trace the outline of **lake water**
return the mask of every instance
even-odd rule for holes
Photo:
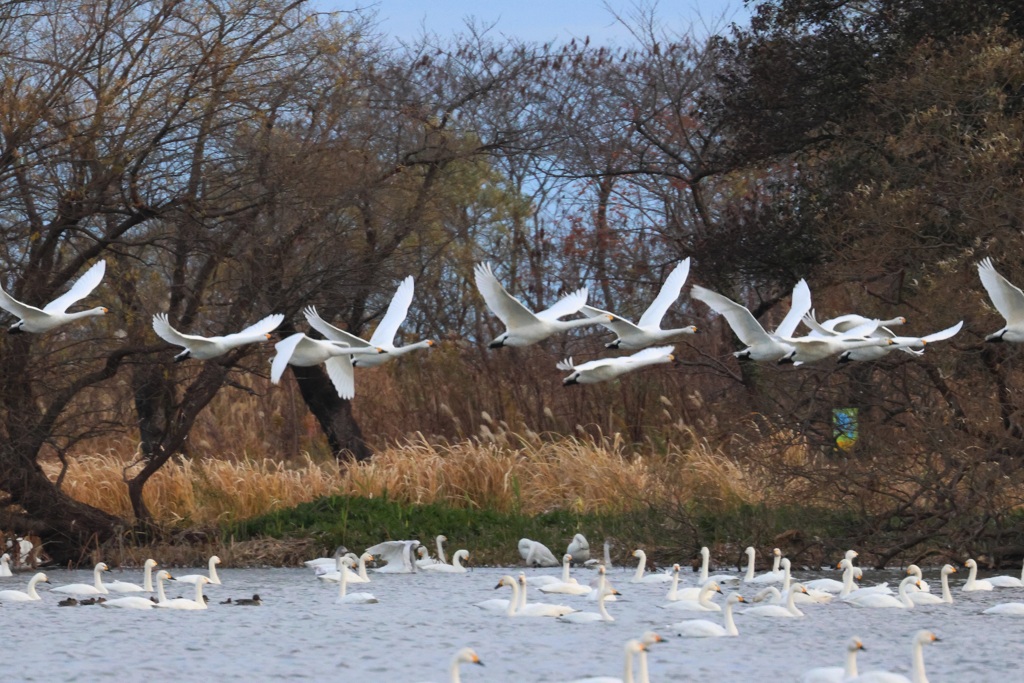
[[[371,584],[350,585],[350,591],[372,591],[380,604],[336,606],[337,584],[324,584],[307,569],[220,569],[223,585],[206,587],[211,602],[207,611],[117,610],[92,607],[61,608],[43,583],[41,603],[5,603],[0,611],[5,626],[6,679],[33,681],[255,681],[278,680],[345,681],[446,681],[449,658],[459,647],[473,646],[486,666],[463,666],[463,683],[482,681],[564,681],[587,675],[622,675],[622,643],[653,627],[668,640],[650,648],[651,681],[795,681],[807,668],[842,664],[846,639],[858,634],[867,648],[859,657],[861,671],[881,668],[910,674],[910,637],[921,628],[933,629],[942,640],[924,650],[930,680],[962,683],[1019,679],[1024,619],[981,615],[982,609],[998,602],[1024,600],[1024,589],[997,589],[992,592],[959,592],[967,571],[953,575],[954,604],[908,610],[862,609],[839,603],[806,606],[804,619],[758,619],[737,615],[739,638],[689,639],[675,637],[665,626],[691,614],[661,609],[667,585],[630,585],[631,570],[613,569],[608,574],[623,596],[608,606],[615,623],[569,624],[548,618],[511,618],[471,606],[480,600],[509,596],[509,589],[493,590],[505,569],[479,567],[461,575],[371,575]],[[530,600],[565,603],[592,612],[597,603],[575,596],[544,596],[532,587]],[[52,585],[92,581],[92,572],[48,571]],[[265,603],[259,607],[221,605],[222,599],[248,597],[259,592]],[[900,574],[865,571],[863,585],[901,578]],[[23,588],[30,575],[0,579],[0,589]],[[114,572],[105,576],[141,583],[141,571]],[[170,584],[169,595],[193,596],[194,588]],[[940,589],[937,571],[925,572],[935,594]],[[595,575],[592,571],[574,570],[581,582]],[[531,569],[528,574],[558,574],[558,570]]]

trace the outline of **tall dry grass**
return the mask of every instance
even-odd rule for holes
[[[623,512],[682,499],[700,500],[705,507],[760,502],[763,488],[722,453],[689,434],[689,444],[655,448],[652,443],[638,450],[619,435],[545,438],[533,432],[521,437],[499,428],[485,436],[456,442],[433,442],[421,435],[379,450],[371,461],[343,467],[332,460],[316,461],[308,455],[299,460],[240,457],[177,458],[166,465],[146,486],[146,503],[159,522],[167,525],[202,524],[251,517],[334,493],[374,497],[385,496],[408,503],[442,503],[456,507],[477,507],[509,512],[538,513],[554,509],[570,509],[582,512]],[[76,457],[71,462],[62,487],[75,498],[128,519],[132,515],[122,475],[132,459],[113,452]],[[45,465],[52,480],[60,473],[56,462]]]

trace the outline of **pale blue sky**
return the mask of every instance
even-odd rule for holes
[[[324,10],[366,8],[376,10],[382,32],[405,41],[415,40],[425,29],[445,38],[464,29],[466,19],[472,17],[488,25],[494,23],[494,32],[535,42],[590,36],[592,43],[605,44],[613,42],[621,45],[631,42],[629,32],[615,17],[613,12],[627,18],[636,12],[634,0],[445,0],[314,0],[314,4]],[[663,25],[672,31],[685,32],[692,24],[698,34],[724,29],[730,22],[745,23],[749,15],[741,0],[663,0],[656,5],[656,12]]]

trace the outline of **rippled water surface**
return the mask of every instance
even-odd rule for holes
[[[667,585],[630,585],[631,570],[612,569],[608,575],[624,596],[608,606],[615,623],[567,624],[548,618],[512,618],[473,607],[474,602],[508,595],[508,589],[493,590],[506,569],[476,568],[463,575],[371,575],[372,583],[349,586],[351,590],[373,592],[380,604],[336,606],[337,584],[324,584],[305,569],[220,570],[223,585],[207,587],[211,605],[207,611],[117,610],[94,607],[60,608],[45,584],[41,584],[42,603],[6,603],[2,608],[8,665],[17,666],[13,680],[58,681],[111,679],[116,681],[421,680],[447,681],[447,665],[453,651],[466,645],[476,649],[486,667],[464,666],[463,681],[563,681],[586,675],[622,675],[622,643],[653,627],[669,640],[650,649],[651,681],[794,681],[811,666],[841,665],[846,639],[859,634],[866,647],[859,660],[861,671],[882,668],[910,674],[910,636],[922,627],[934,630],[943,640],[924,651],[928,674],[932,682],[1018,680],[1024,619],[981,615],[981,609],[999,602],[1024,600],[1024,588],[962,594],[959,589],[967,572],[952,576],[955,604],[906,610],[860,609],[841,603],[806,606],[804,619],[758,619],[737,615],[740,638],[686,639],[676,637],[664,626],[686,616],[707,616],[662,610]],[[597,604],[580,597],[544,595],[532,588],[529,599],[564,603],[592,612]],[[49,571],[52,585],[93,581],[91,572]],[[265,605],[246,607],[219,604],[222,599],[246,597],[259,592]],[[0,580],[0,589],[24,588],[28,574]],[[901,578],[895,573],[866,572],[864,584]],[[141,572],[113,572],[111,577],[141,583]],[[194,594],[190,586],[171,586],[170,596]],[[940,590],[937,572],[925,572],[935,594]],[[573,573],[582,581],[595,575],[581,569]],[[529,570],[529,574],[558,574],[553,570]]]

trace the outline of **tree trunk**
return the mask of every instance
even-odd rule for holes
[[[165,364],[152,363],[137,366],[133,369],[132,378],[133,396],[140,438],[140,450],[145,458],[151,458],[158,448],[169,428],[175,400],[173,385],[167,380]]]
[[[319,422],[337,459],[363,461],[372,458],[372,452],[365,442],[361,431],[352,413],[351,401],[340,398],[326,372],[321,366],[305,367],[291,366],[306,405]]]

